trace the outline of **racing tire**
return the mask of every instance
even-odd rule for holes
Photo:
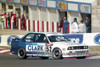
[[[18,51],[17,55],[19,59],[27,59],[26,53],[24,49],[23,48],[19,48],[21,49],[18,49]]]
[[[52,57],[55,59],[63,59],[62,55],[62,51],[58,48],[55,48],[52,53]]]
[[[48,59],[50,57],[39,57],[42,59]]]
[[[87,57],[84,56],[82,57],[75,57],[78,59],[85,59]]]

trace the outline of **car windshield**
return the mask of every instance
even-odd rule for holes
[[[51,42],[60,42],[65,41],[69,41],[71,40],[66,37],[62,35],[51,35],[53,36],[48,36],[48,38],[50,41]]]

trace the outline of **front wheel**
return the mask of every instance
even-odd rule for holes
[[[18,49],[18,53],[17,54],[18,58],[22,59],[26,59],[27,58],[25,50],[23,48],[19,48],[21,49]]]
[[[62,55],[62,51],[58,48],[57,48],[53,50],[52,55],[54,59],[63,59]]]
[[[82,57],[75,57],[78,59],[85,59],[87,57],[84,56]]]

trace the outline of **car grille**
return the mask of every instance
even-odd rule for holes
[[[84,49],[84,46],[75,46],[72,48],[77,49]]]
[[[88,46],[72,46],[67,48],[69,49],[67,50],[75,50],[84,49],[88,49]]]

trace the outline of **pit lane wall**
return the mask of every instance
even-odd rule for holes
[[[70,38],[73,43],[79,43],[84,44],[90,46],[99,46],[100,44],[100,33],[86,33],[84,34],[66,34],[66,37]],[[0,35],[0,46],[9,46],[10,47],[12,39],[14,39],[20,37],[20,38],[24,35]]]

